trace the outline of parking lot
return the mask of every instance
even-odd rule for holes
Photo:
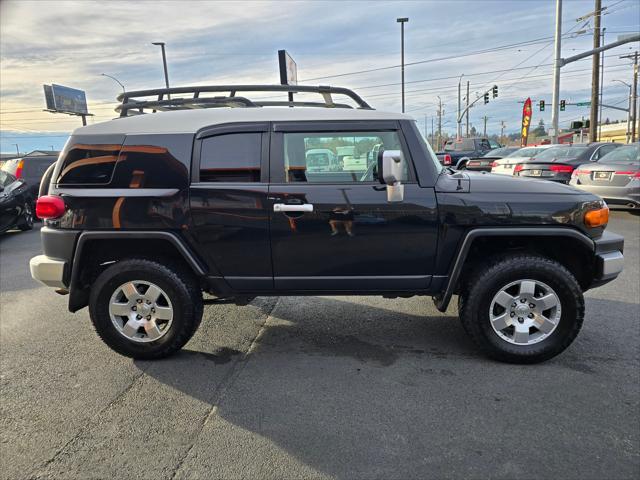
[[[74,315],[67,312],[67,299],[34,282],[28,272],[28,259],[40,251],[39,232],[9,233],[0,239],[1,461],[1,478],[378,478],[636,478],[640,473],[640,322],[640,216],[614,211],[608,228],[625,236],[625,271],[615,282],[587,293],[587,314],[582,333],[565,353],[547,363],[531,366],[506,365],[487,360],[475,350],[456,319],[455,301],[445,315],[438,312],[427,298],[388,300],[377,297],[258,298],[248,306],[207,306],[201,329],[181,353],[169,359],[155,362],[133,361],[113,353],[95,336],[86,309]]]

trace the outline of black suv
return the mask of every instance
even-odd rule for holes
[[[116,352],[139,359],[163,358],[181,348],[197,330],[206,303],[231,302],[245,304],[257,295],[380,295],[385,297],[432,296],[438,309],[445,312],[455,293],[463,326],[480,348],[491,357],[508,362],[535,363],[562,352],[575,338],[584,320],[584,291],[614,279],[623,268],[623,237],[605,231],[609,210],[600,198],[561,184],[443,168],[409,116],[375,111],[352,91],[340,88],[300,86],[216,86],[127,92],[119,97],[121,118],[75,130],[54,168],[47,172],[36,213],[46,221],[42,231],[44,254],[30,260],[32,276],[68,296],[72,313],[88,305],[91,318],[100,337]],[[311,169],[309,151],[346,152],[341,169]],[[251,100],[240,92],[291,92],[289,100]],[[322,101],[294,101],[293,95],[320,94]],[[358,108],[333,101],[340,93]],[[203,301],[203,290],[217,297]]]

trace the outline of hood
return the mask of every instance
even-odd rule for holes
[[[579,194],[584,195],[584,192],[570,186],[556,182],[544,181],[537,179],[531,179],[524,177],[517,177],[480,172],[464,171],[469,180],[469,190],[473,193],[518,193],[529,194],[533,193],[546,194],[565,194],[572,195]]]

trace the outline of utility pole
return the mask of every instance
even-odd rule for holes
[[[458,100],[457,125],[457,139],[460,139],[462,137],[461,116],[461,80],[463,75],[464,77],[464,74],[462,74],[459,79],[458,88]]]
[[[442,133],[441,129],[442,125],[442,115],[443,115],[441,98],[438,96],[439,103],[438,112],[437,110],[438,122],[438,131],[437,142],[436,151],[440,151],[441,147],[440,146]]]
[[[469,101],[470,87],[470,83],[468,80],[467,83],[466,104],[466,138],[470,137],[469,136]]]
[[[602,119],[603,97],[603,90],[604,68],[604,61],[605,55],[604,51],[601,52],[600,67],[600,74],[599,97],[599,111],[598,115],[600,122],[598,129],[598,140],[599,142],[601,137]],[[606,28],[603,27],[601,37],[601,45],[604,45],[605,34]]]
[[[401,80],[402,102],[402,113],[406,112],[405,111],[405,74],[404,51],[404,24],[410,19],[406,18],[397,18],[397,22],[401,24]]]
[[[500,143],[503,144],[504,142],[504,136],[505,122],[503,121],[501,121],[501,128]]]
[[[589,142],[593,142],[597,141],[598,125],[599,91],[600,73],[600,55],[598,51],[592,55],[592,79],[591,102],[589,138]],[[597,50],[600,46],[601,5],[601,0],[595,0],[594,21],[593,44],[593,48]]]
[[[430,144],[433,144],[434,140],[434,118],[432,115],[431,120],[431,139]]]
[[[555,54],[554,59],[553,82],[552,107],[552,123],[551,142],[555,144],[558,140],[559,126],[559,102],[560,80],[560,69],[562,65],[561,50],[562,11],[562,0],[556,0],[556,14],[555,37]]]
[[[638,96],[637,92],[638,80],[638,51],[636,51],[633,56],[634,60],[633,72],[632,95],[632,116],[631,139],[632,143],[636,141],[636,126],[638,121],[637,110]]]
[[[483,136],[486,137],[487,135],[487,122],[488,118],[485,114],[484,119],[484,123]]]
[[[16,143],[17,144],[11,144],[13,145],[17,146],[16,147],[17,156],[20,156],[19,147],[20,146]]]

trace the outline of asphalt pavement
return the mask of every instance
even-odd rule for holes
[[[614,282],[587,293],[586,318],[582,332],[567,351],[549,362],[531,367],[500,364],[482,357],[467,339],[456,317],[455,300],[447,313],[439,313],[428,298],[388,300],[378,297],[318,297],[258,298],[248,306],[207,306],[200,330],[182,352],[169,359],[154,362],[132,361],[109,350],[94,333],[86,309],[73,315],[67,311],[67,299],[30,279],[27,260],[41,250],[38,231],[8,233],[0,241],[0,478],[149,478],[238,478],[259,479],[355,478],[408,479],[412,478],[627,479],[640,477],[640,216],[613,211],[609,229],[625,235],[625,272]]]

